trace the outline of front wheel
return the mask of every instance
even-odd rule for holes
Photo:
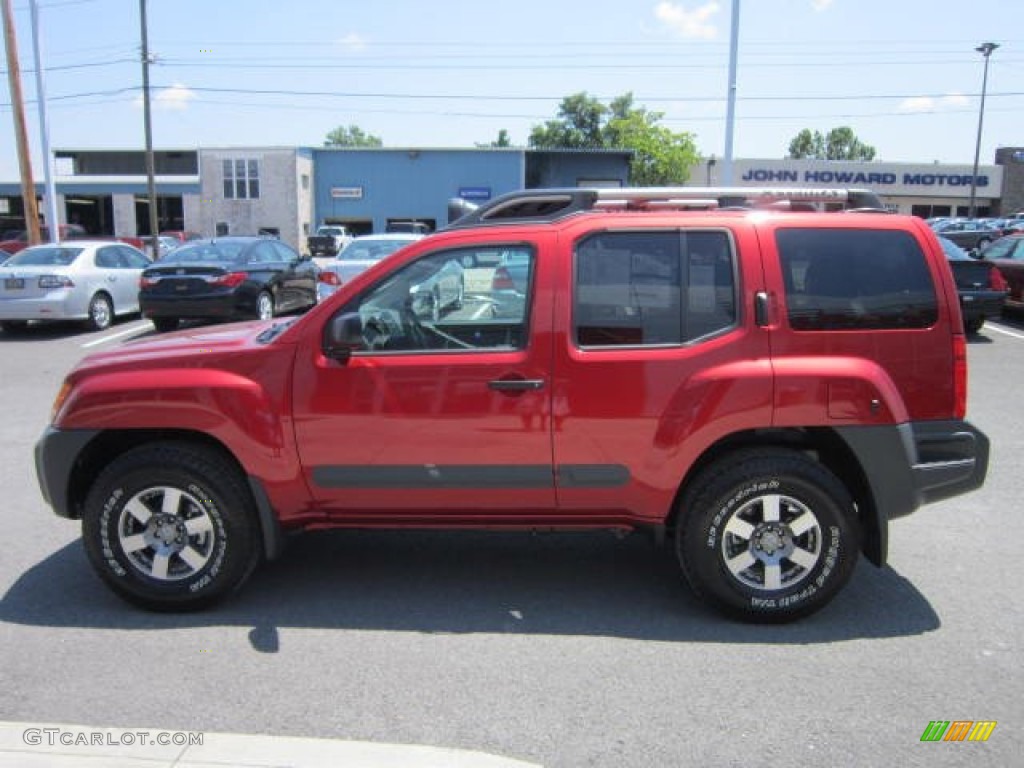
[[[975,316],[977,317],[965,318],[964,323],[966,332],[971,335],[978,334],[984,325],[986,319],[982,316]]]
[[[260,541],[251,496],[238,469],[217,452],[206,447],[177,441],[142,446],[118,457],[102,471],[87,496],[82,518],[84,544],[90,561],[106,584],[124,600],[158,612],[201,609],[223,598],[242,584],[258,562]]]
[[[683,498],[682,517],[676,529],[676,550],[684,573],[696,594],[718,609],[741,620],[774,623],[789,621],[811,614],[826,605],[851,577],[860,549],[860,536],[851,496],[835,475],[821,464],[796,451],[766,447],[733,454],[712,465],[697,478]]]

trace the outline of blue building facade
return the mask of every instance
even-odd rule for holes
[[[472,203],[479,203],[508,192],[530,187],[572,187],[584,185],[622,186],[628,183],[631,153],[627,151],[534,150],[495,148],[453,149],[392,148],[350,149],[325,148],[313,150],[314,184],[314,222],[343,224],[356,234],[385,231],[390,223],[410,221],[424,222],[433,230],[448,224],[448,202],[460,198]]]

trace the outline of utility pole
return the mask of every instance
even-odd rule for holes
[[[45,194],[46,198],[49,241],[54,244],[60,241],[60,231],[56,189],[53,173],[53,162],[50,146],[44,73],[43,68],[38,4],[38,0],[30,0],[34,57],[36,73],[36,87],[41,145],[44,163]]]
[[[22,90],[21,85],[13,14],[10,0],[2,0],[5,45],[7,54],[8,76],[15,126],[15,131],[21,180],[24,216],[29,245],[39,244],[41,240],[38,205],[30,160]],[[50,228],[56,227],[56,222],[50,222]]]
[[[149,225],[151,241],[154,257],[158,253],[155,239],[158,233],[158,223],[157,200],[155,181],[155,162],[153,148],[149,75],[150,56],[148,44],[148,35],[146,5],[146,0],[140,0],[142,59],[143,93],[145,148],[147,179],[147,190],[149,201]]]

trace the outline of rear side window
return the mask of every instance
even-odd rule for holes
[[[917,242],[909,233],[890,230],[830,229],[780,229],[776,235],[787,299],[788,320],[793,329],[803,331],[925,328],[933,325],[939,316],[935,290],[925,256]]]
[[[607,232],[588,237],[577,246],[576,257],[574,324],[577,343],[583,347],[678,345],[734,326],[736,321],[736,284],[730,239],[725,232],[715,231],[657,232]]]

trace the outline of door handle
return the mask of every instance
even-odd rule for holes
[[[493,390],[503,392],[518,392],[543,389],[544,384],[544,380],[512,379],[499,379],[488,382],[488,387]]]

